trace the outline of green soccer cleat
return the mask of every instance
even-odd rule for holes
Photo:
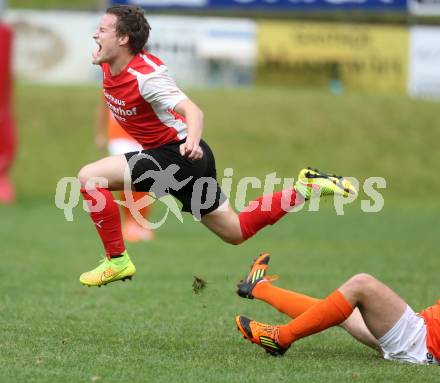
[[[295,184],[295,190],[304,197],[305,200],[309,200],[313,196],[317,195],[322,196],[339,195],[347,198],[350,195],[357,195],[357,192],[353,185],[346,179],[341,176],[325,174],[316,169],[309,168],[300,170],[297,181]]]
[[[125,281],[127,279],[131,279],[137,270],[129,257],[127,251],[124,251],[123,256],[117,258],[109,259],[105,257],[101,260],[101,264],[93,270],[83,273],[79,279],[82,284],[89,286],[101,286],[119,280]]]

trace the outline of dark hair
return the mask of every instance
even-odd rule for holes
[[[144,15],[143,9],[135,6],[127,5],[118,5],[110,7],[106,11],[107,14],[112,14],[117,17],[116,26],[116,32],[117,36],[128,36],[129,40],[128,44],[131,53],[135,55],[142,51],[148,40],[151,28]]]

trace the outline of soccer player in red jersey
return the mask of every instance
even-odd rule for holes
[[[421,364],[440,364],[440,302],[416,314],[403,299],[387,286],[368,274],[356,274],[324,299],[319,299],[295,292],[276,287],[271,283],[276,277],[266,276],[270,257],[269,253],[263,253],[255,260],[250,272],[238,285],[237,294],[244,298],[262,300],[293,319],[288,324],[279,326],[260,323],[243,316],[236,316],[236,323],[239,330],[246,339],[262,347],[270,354],[275,356],[284,354],[292,344],[300,339],[322,331],[333,326],[340,325],[359,341],[381,352],[385,359]]]
[[[127,253],[122,236],[119,211],[110,191],[127,189],[124,175],[129,174],[129,188],[139,191],[154,193],[158,199],[169,193],[183,204],[182,210],[190,213],[201,220],[202,224],[225,241],[232,244],[240,244],[265,226],[274,224],[292,208],[310,198],[311,193],[317,191],[324,195],[342,195],[355,194],[357,190],[345,179],[306,169],[302,170],[294,188],[263,197],[251,202],[248,208],[238,214],[230,207],[216,180],[215,160],[210,147],[202,140],[203,112],[177,86],[168,73],[167,68],[161,60],[143,49],[149,38],[150,27],[141,8],[121,5],[109,8],[101,19],[99,27],[93,36],[98,47],[93,53],[93,63],[101,66],[103,75],[103,93],[109,108],[120,125],[143,147],[141,151],[107,157],[83,167],[78,174],[82,193],[89,206],[90,214],[105,247],[106,256],[98,267],[80,276],[80,283],[91,286],[101,286],[113,281],[129,279],[136,271]],[[96,182],[96,176],[105,179],[105,185]]]

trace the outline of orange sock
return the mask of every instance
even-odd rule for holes
[[[124,213],[124,222],[127,223],[127,222],[134,223],[138,224],[137,223],[128,207],[124,207],[123,209]],[[133,190],[132,194],[134,202],[135,202],[139,200],[144,197],[148,193],[140,192],[134,192]],[[152,205],[149,205],[139,210],[140,214],[145,218],[148,219],[148,218],[150,211],[150,206]],[[124,192],[121,192],[120,195],[121,200],[125,201],[125,196]]]
[[[316,298],[301,294],[274,286],[269,282],[260,282],[253,288],[252,294],[255,298],[263,301],[269,304],[282,313],[287,315],[292,318],[296,318],[321,300]]]
[[[339,324],[349,317],[354,309],[339,290],[336,290],[326,298],[312,307],[301,315],[284,326],[280,326],[279,337],[280,344],[284,347],[289,345],[297,340],[324,330],[328,328]]]
[[[139,211],[142,216],[147,219],[149,218],[151,204],[140,209]],[[139,200],[148,194],[149,193],[141,192],[133,192],[133,197],[134,201],[138,201]]]

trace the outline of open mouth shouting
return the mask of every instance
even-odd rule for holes
[[[97,63],[99,60],[101,53],[102,49],[102,45],[97,41],[95,39],[95,41],[97,45],[93,51],[92,53],[93,63]]]

